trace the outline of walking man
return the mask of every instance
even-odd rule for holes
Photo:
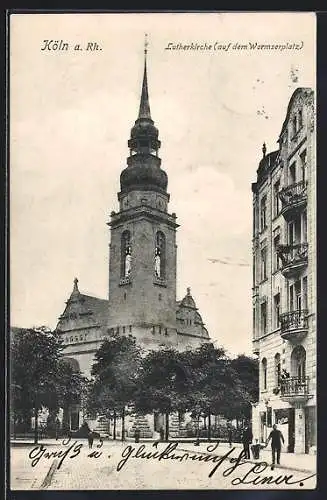
[[[93,445],[94,435],[91,429],[90,432],[88,434],[88,444],[90,449],[91,449]]]
[[[231,449],[232,445],[232,440],[233,434],[232,427],[230,424],[228,427],[228,440],[229,446]]]
[[[284,445],[284,438],[280,430],[277,429],[277,425],[275,423],[273,426],[273,430],[271,431],[267,441],[267,445],[268,445],[271,438],[272,459],[272,465],[276,464],[275,463],[275,458],[277,458],[277,464],[280,464],[280,460],[281,446],[282,442]]]
[[[250,459],[250,444],[252,443],[253,437],[251,428],[247,425],[246,426],[243,431],[242,435],[242,439],[244,456],[245,459]]]

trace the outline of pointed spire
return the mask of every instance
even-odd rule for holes
[[[139,118],[151,119],[148,90],[147,75],[147,46],[148,48],[147,34],[145,34],[144,51],[144,71],[142,89],[140,105],[138,118],[141,119]]]
[[[189,287],[187,287],[187,295],[190,296],[191,294],[191,288]]]

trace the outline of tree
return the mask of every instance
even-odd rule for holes
[[[14,387],[11,400],[14,416],[24,415],[25,418],[34,413],[35,421],[35,429],[34,438],[36,444],[38,440],[38,418],[39,410],[43,407],[53,410],[57,404],[57,392],[56,387],[58,363],[61,356],[62,346],[62,341],[57,334],[44,327],[39,328],[25,329],[20,330],[18,334],[13,337],[11,343],[11,386]]]
[[[244,354],[240,354],[235,358],[231,360],[231,365],[236,374],[240,386],[239,397],[234,399],[228,409],[229,414],[233,418],[250,420],[251,416],[251,403],[258,401],[259,393],[259,367],[258,360],[255,358],[249,357]]]
[[[95,362],[92,367],[91,373],[94,379],[88,402],[88,408],[92,411],[100,412],[108,417],[114,416],[114,426],[116,421],[116,416],[120,415],[122,419],[122,441],[125,437],[125,418],[126,406],[130,405],[134,400],[134,396],[137,386],[137,375],[141,361],[142,350],[136,343],[135,337],[129,336],[121,336],[115,335],[110,339],[106,339],[95,354]]]
[[[178,351],[172,348],[165,348],[160,350],[152,350],[144,357],[139,371],[138,384],[135,401],[135,409],[141,413],[146,414],[155,411],[165,415],[165,440],[168,441],[169,431],[169,415],[175,411],[182,411],[187,409],[187,403],[188,385],[189,379],[187,371],[187,367],[184,366],[182,357]]]
[[[205,343],[198,348],[192,351],[187,351],[183,354],[184,362],[188,367],[188,371],[190,378],[188,385],[188,394],[189,394],[187,406],[197,420],[198,439],[199,437],[199,420],[201,416],[208,417],[208,438],[210,441],[211,435],[211,414],[222,414],[227,402],[235,397],[239,390],[239,386],[236,375],[231,366],[230,361],[222,347],[216,347],[211,343]]]
[[[69,430],[69,423],[67,420],[69,413],[69,409],[71,405],[80,405],[84,396],[88,390],[89,382],[87,378],[83,376],[79,370],[77,371],[72,367],[68,360],[64,358],[59,360],[57,368],[56,377],[57,401],[56,407],[63,409],[64,420],[63,425],[63,430],[65,431]]]

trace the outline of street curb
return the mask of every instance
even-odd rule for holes
[[[313,470],[309,469],[290,466],[284,465],[274,465],[274,469],[281,469],[290,470],[298,472],[302,472],[314,474],[316,473],[316,470]],[[202,451],[179,448],[180,447],[176,448],[181,451],[198,453],[209,456],[216,456],[221,457],[224,455],[213,454],[215,453],[210,453],[206,451]],[[271,467],[271,464],[270,464],[264,460],[260,460],[256,461],[249,459],[245,460],[249,463],[256,464],[263,462],[267,463],[268,466]]]
[[[58,460],[56,458],[52,463],[40,487],[42,489],[48,488],[46,487],[50,486],[52,480],[55,472],[57,469],[58,464]]]

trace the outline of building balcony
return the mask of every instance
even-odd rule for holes
[[[285,340],[294,341],[298,341],[303,339],[307,335],[308,329],[308,310],[296,310],[290,312],[284,313],[280,315],[280,319],[281,327],[280,331],[281,337]]]
[[[278,255],[281,261],[282,265],[281,271],[285,278],[290,278],[295,275],[300,271],[307,265],[308,261],[308,243],[298,243],[300,244],[286,245],[279,245],[277,248]]]
[[[304,403],[313,396],[309,392],[309,377],[289,377],[281,380],[281,384],[280,389],[281,389],[280,396],[282,400],[288,402],[292,404],[297,403]]]
[[[279,197],[282,203],[281,213],[286,220],[291,220],[295,214],[304,207],[306,206],[307,200],[307,181],[301,181],[290,185],[282,189],[279,193]]]

